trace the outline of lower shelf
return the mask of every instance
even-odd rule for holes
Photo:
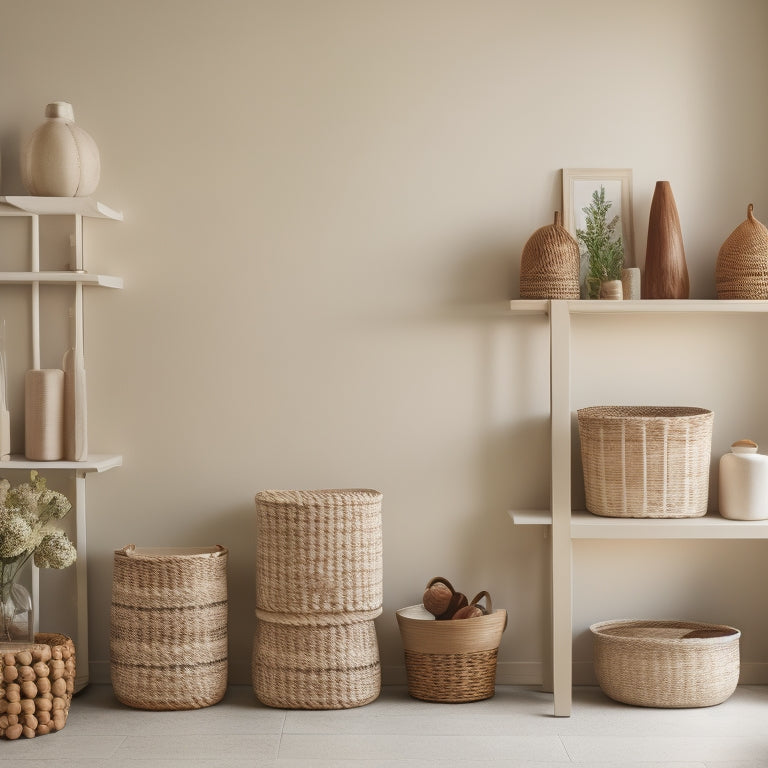
[[[597,516],[582,510],[574,510],[571,515],[571,539],[578,539],[719,539],[761,539],[768,538],[768,521],[740,521],[723,518],[717,513],[711,512],[701,518],[667,519],[635,518],[613,518]],[[509,512],[515,524],[526,525],[552,525],[552,516],[549,511],[539,510],[515,510]]]

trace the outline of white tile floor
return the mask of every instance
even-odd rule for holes
[[[145,712],[124,707],[116,701],[109,686],[91,685],[74,698],[67,724],[63,731],[30,740],[0,741],[0,765],[12,768],[200,768],[249,768],[273,766],[277,768],[447,768],[451,766],[506,768],[555,768],[565,766],[612,768],[768,768],[768,686],[741,686],[728,701],[712,709],[658,710],[624,706],[607,699],[598,688],[575,687],[573,714],[571,718],[553,718],[551,695],[522,687],[498,686],[494,699],[462,705],[431,704],[410,699],[404,687],[385,686],[379,699],[366,707],[336,711],[286,711],[267,708],[257,703],[249,686],[232,686],[222,702],[210,708],[178,712]]]

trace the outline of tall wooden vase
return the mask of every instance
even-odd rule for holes
[[[678,212],[669,181],[657,181],[650,210],[645,267],[642,283],[642,299],[688,299],[690,290],[688,273]]]

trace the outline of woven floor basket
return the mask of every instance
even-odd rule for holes
[[[715,275],[717,295],[718,299],[761,300],[768,300],[768,229],[753,216],[753,204],[749,204],[747,214],[747,219],[735,229],[722,245],[717,258]]]
[[[487,699],[494,696],[498,649],[507,620],[506,610],[500,609],[494,610],[487,615],[468,619],[438,621],[424,617],[425,611],[420,604],[397,610],[396,615],[404,650],[408,691],[411,696],[421,700],[446,703],[461,703]]]
[[[261,610],[287,614],[320,614],[371,611],[371,618],[379,613],[382,603],[382,573],[381,492],[365,489],[260,491],[256,496],[257,532],[255,559],[256,583],[256,607]]]
[[[252,679],[254,692],[259,700],[267,706],[290,709],[347,709],[368,704],[379,696],[381,684],[381,671],[376,631],[372,620],[322,626],[290,625],[259,618],[253,644]]]
[[[578,410],[578,419],[587,511],[606,517],[675,518],[700,517],[707,511],[713,413],[706,409],[691,407],[614,406],[598,406]]]
[[[740,665],[739,644],[740,632],[733,627],[695,622],[623,620],[603,622],[590,626],[594,643],[594,662],[597,679],[603,691],[611,698],[624,703],[640,706],[668,708],[703,707],[716,705],[730,697],[738,684]]]
[[[115,552],[112,591],[110,643],[112,685],[117,699],[130,707],[151,710],[176,710],[202,708],[217,703],[224,695],[227,683],[227,550],[221,546],[197,548],[137,548],[130,546]]]
[[[578,243],[560,223],[560,213],[555,212],[554,224],[542,227],[534,232],[524,246],[521,257],[520,276],[520,299],[578,299],[580,295],[579,277],[580,259]]]
[[[0,738],[14,740],[22,737],[31,738],[61,730],[65,726],[73,693],[76,674],[75,646],[70,638],[64,635],[51,633],[37,633],[34,644],[0,643]]]

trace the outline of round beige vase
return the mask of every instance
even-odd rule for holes
[[[21,174],[24,185],[31,195],[59,197],[84,197],[93,193],[98,185],[100,174],[100,159],[98,147],[90,135],[75,124],[72,106],[66,102],[55,102],[45,106],[46,121],[36,129],[23,149],[21,157]]]

